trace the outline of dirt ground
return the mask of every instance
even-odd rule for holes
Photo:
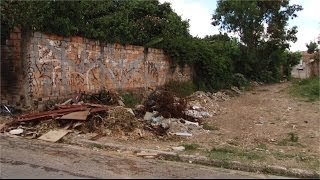
[[[233,160],[272,165],[279,165],[291,168],[295,168],[310,169],[319,171],[320,164],[319,160],[320,152],[319,132],[320,122],[319,115],[320,109],[319,102],[308,102],[292,97],[289,93],[290,82],[276,84],[259,86],[250,91],[245,91],[240,95],[223,102],[219,102],[220,112],[216,115],[210,118],[205,118],[205,122],[216,129],[211,131],[205,130],[201,133],[193,134],[193,137],[176,137],[159,139],[145,132],[142,138],[131,140],[125,137],[122,138],[110,136],[103,137],[97,140],[101,142],[113,142],[140,147],[171,151],[171,147],[186,144],[195,144],[199,147],[194,151],[186,151],[183,153],[207,155],[213,147],[229,147],[250,153],[257,153],[260,157],[254,158],[251,162],[250,157],[244,158],[232,156]],[[226,150],[216,157],[226,159],[222,156],[229,156],[233,153]],[[88,135],[77,135],[78,137],[88,138]],[[248,154],[239,154],[246,157]]]
[[[140,127],[131,133],[121,132],[117,134],[112,132],[106,133],[106,136],[97,137],[97,133],[70,133],[62,139],[64,143],[72,142],[72,139],[88,139],[103,142],[121,144],[129,146],[168,151],[173,151],[172,147],[181,146],[185,146],[186,150],[179,153],[183,154],[202,155],[221,160],[233,160],[251,164],[276,165],[292,168],[320,171],[320,106],[319,101],[315,102],[307,102],[301,99],[295,98],[288,93],[292,82],[285,82],[276,84],[258,86],[249,91],[242,91],[240,95],[226,99],[228,100],[214,102],[213,104],[207,103],[208,109],[212,110],[218,108],[218,111],[210,112],[214,116],[203,119],[207,127],[211,127],[212,130],[207,130],[200,128],[193,132],[191,137],[166,136],[162,137],[156,136]],[[0,123],[8,121],[8,117],[0,117]]]

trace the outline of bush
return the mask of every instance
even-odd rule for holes
[[[243,74],[239,73],[237,73],[233,75],[233,86],[237,86],[238,88],[243,87],[245,87],[249,85],[249,81],[245,78]]]
[[[293,95],[305,98],[309,101],[318,101],[320,98],[319,99],[320,93],[320,78],[318,77],[316,78],[306,79],[299,82],[300,81],[295,81],[293,87],[291,88],[291,92]]]
[[[120,92],[119,94],[123,97],[124,103],[127,107],[133,108],[134,106],[139,104],[141,100],[140,99],[140,98],[132,93],[128,93]]]
[[[179,81],[169,81],[166,85],[165,83],[165,88],[169,91],[173,92],[176,96],[181,97],[185,97],[190,95],[194,92],[196,91],[196,86],[190,81],[181,82]]]

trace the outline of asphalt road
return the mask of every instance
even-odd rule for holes
[[[282,177],[259,174],[217,168],[198,165],[151,159],[146,159],[135,157],[135,155],[127,153],[109,152],[99,149],[82,147],[57,143],[49,143],[39,140],[32,140],[21,138],[14,138],[5,136],[1,133],[0,138],[1,155],[0,160],[0,178],[6,179],[17,178],[22,179],[31,178],[35,179],[62,178],[66,179],[99,178],[155,178],[159,179],[164,178],[195,178],[199,179],[210,178],[220,178],[229,179],[250,178],[254,179],[259,178],[282,178]]]

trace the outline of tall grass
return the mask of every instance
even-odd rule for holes
[[[293,85],[291,89],[291,93],[295,96],[301,97],[306,99],[306,100],[311,102],[315,101],[319,101],[320,89],[320,78],[318,77],[314,78],[306,79],[299,81],[297,80],[293,82]]]

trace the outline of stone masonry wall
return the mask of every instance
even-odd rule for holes
[[[6,94],[6,98],[17,95],[27,96],[29,100],[39,99],[44,100],[48,100],[52,98],[60,98],[69,97],[75,93],[84,92],[92,93],[102,90],[144,88],[161,86],[170,80],[181,80],[183,81],[191,79],[191,71],[189,67],[182,71],[178,68],[173,73],[170,67],[170,58],[160,49],[146,48],[139,46],[128,45],[124,46],[117,44],[103,44],[98,41],[91,40],[80,37],[72,37],[68,38],[54,35],[36,32],[31,34],[26,47],[28,54],[27,58],[24,59],[20,57],[14,58],[14,64],[17,64],[17,69],[9,71],[15,74],[19,83],[15,84],[17,91],[10,93],[6,92],[14,85],[6,84],[2,89],[2,93]],[[27,67],[26,77],[22,75],[21,69],[23,65],[24,60]],[[2,70],[6,71],[7,63],[2,63]],[[11,51],[11,54],[19,54],[19,51]],[[4,60],[7,62],[11,58]]]

